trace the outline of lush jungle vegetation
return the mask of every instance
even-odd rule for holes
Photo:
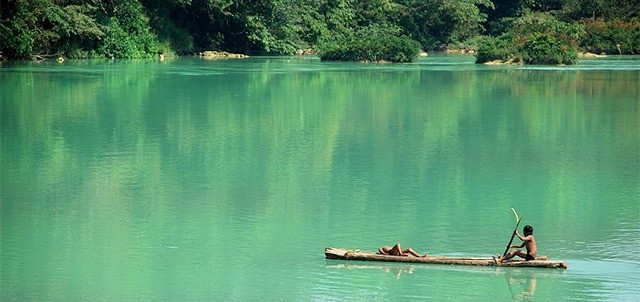
[[[414,59],[420,49],[429,50],[463,49],[477,51],[478,62],[497,60],[512,60],[536,64],[572,64],[580,51],[616,54],[640,54],[640,10],[636,0],[605,1],[601,0],[111,0],[8,0],[0,3],[0,54],[3,58],[20,59],[56,57],[79,58],[142,58],[155,56],[159,53],[172,54],[188,54],[206,50],[220,50],[251,54],[290,54],[312,51],[327,60],[359,60],[408,62]]]

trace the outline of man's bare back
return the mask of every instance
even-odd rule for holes
[[[527,250],[527,254],[524,258],[527,260],[534,260],[537,255],[537,247],[535,239],[533,235],[524,236],[524,237],[520,236],[516,231],[516,235],[523,241],[523,243],[520,247],[524,246]]]

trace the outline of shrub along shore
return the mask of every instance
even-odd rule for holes
[[[0,59],[93,58],[147,58],[200,53],[205,50],[222,50],[238,54],[317,54],[323,60],[378,62],[410,62],[416,59],[420,51],[458,49],[474,53],[478,63],[493,62],[508,62],[524,64],[575,64],[580,52],[600,54],[640,54],[640,10],[636,0],[606,1],[578,0],[536,0],[530,1],[488,0],[273,0],[254,2],[235,0],[200,1],[190,0],[117,0],[107,1],[85,0],[16,0],[2,4],[0,18]]]

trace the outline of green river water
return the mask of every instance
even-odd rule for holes
[[[31,63],[1,63],[0,68],[0,199],[0,301],[498,301],[639,301],[640,289],[640,56],[584,60],[575,67],[475,66],[473,57],[434,55],[410,64],[329,63],[306,57],[259,57],[242,60],[208,61],[192,58],[158,61],[78,61]],[[486,256],[503,252],[515,224],[511,206],[524,216],[522,224],[532,224],[541,254],[568,262],[568,270],[520,268],[469,267],[338,261],[324,259],[325,246],[370,250],[397,242],[431,255]]]

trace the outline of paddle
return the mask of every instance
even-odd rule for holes
[[[522,216],[519,217],[514,208],[511,208],[515,216],[516,220],[516,225],[514,229],[513,233],[509,242],[507,246],[506,247],[505,251],[502,256],[503,257],[505,257],[513,241],[515,236],[520,222],[522,218]]]

